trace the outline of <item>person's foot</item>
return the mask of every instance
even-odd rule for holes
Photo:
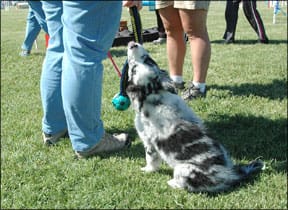
[[[166,38],[162,38],[160,37],[152,42],[154,43],[152,44],[162,44],[166,42]]]
[[[22,50],[19,55],[22,57],[26,57],[30,55],[31,51],[29,50]]]
[[[178,92],[182,90],[184,90],[185,86],[185,82],[177,83],[178,82],[173,82],[172,81],[173,85],[177,91]]]
[[[235,42],[234,35],[234,34],[229,32],[225,32],[224,36],[223,37],[224,41],[222,42],[225,44],[230,44]]]
[[[48,134],[44,132],[42,133],[44,144],[48,146],[53,145],[55,144],[63,138],[69,138],[68,132],[66,128],[65,130],[59,132],[55,134]]]
[[[225,44],[230,44],[235,43],[235,40],[233,39],[226,39],[222,42]]]
[[[207,93],[206,88],[204,92],[201,92],[199,87],[198,89],[192,82],[191,82],[188,87],[184,89],[181,95],[182,95],[182,99],[187,100],[189,100],[202,97],[206,97],[206,91]]]
[[[131,142],[129,137],[128,134],[124,133],[122,133],[117,135],[115,134],[113,135],[106,133],[105,134],[99,143],[98,143],[90,149],[86,151],[76,151],[75,153],[78,158],[87,158],[100,153],[104,152],[108,152],[117,151],[123,149],[128,148],[131,146]]]
[[[260,39],[258,39],[258,43],[264,44],[268,44],[269,42],[268,38],[262,40]]]

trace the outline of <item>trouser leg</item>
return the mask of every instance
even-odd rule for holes
[[[47,49],[45,58],[43,63],[42,70],[40,85],[41,98],[42,102],[43,111],[42,128],[43,132],[50,134],[54,134],[59,132],[67,128],[66,119],[64,112],[62,100],[61,88],[62,68],[62,61],[64,49],[63,44],[63,28],[61,20],[62,12],[62,1],[42,1],[43,7],[45,14],[47,22],[48,29],[50,37],[49,45]]]
[[[257,9],[256,1],[254,0],[250,0],[248,1],[243,1],[243,10],[246,17],[248,21],[254,30],[257,34],[259,38],[259,40],[266,41],[268,40],[265,30],[263,22],[259,13]]]
[[[73,149],[77,151],[84,151],[92,147],[100,141],[104,133],[103,123],[101,117],[101,103],[102,93],[103,71],[102,60],[107,57],[107,53],[112,44],[116,33],[118,29],[121,15],[121,1],[90,1],[86,2],[82,1],[63,1],[63,18],[62,16],[63,25],[64,47],[62,85],[63,104],[68,125],[69,134]]]
[[[26,29],[25,36],[22,46],[21,45],[22,50],[25,50],[30,51],[32,48],[33,44],[37,37],[41,29],[41,28],[35,17],[35,15],[32,9],[30,7],[29,10],[27,17]]]

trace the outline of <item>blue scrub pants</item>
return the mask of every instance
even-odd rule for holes
[[[84,151],[91,148],[100,141],[104,134],[104,130],[103,123],[101,119],[101,103],[102,93],[103,71],[102,61],[107,57],[107,53],[112,44],[119,26],[122,8],[122,1],[42,1],[43,7],[46,17],[50,39],[43,65],[40,88],[43,111],[42,129],[45,133],[53,135],[66,129],[68,130],[73,149],[76,151]]]
[[[48,30],[43,9],[42,8],[42,3],[39,1],[28,1],[29,7],[28,16],[27,14],[26,32],[24,40],[22,46],[21,45],[22,50],[25,50],[30,51],[32,48],[33,44],[41,30],[42,28],[48,35]]]

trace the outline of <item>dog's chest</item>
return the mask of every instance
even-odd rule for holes
[[[152,142],[156,139],[161,139],[165,138],[170,135],[172,130],[171,127],[173,124],[173,122],[177,117],[174,112],[172,112],[168,108],[168,107],[162,104],[154,105],[149,104],[145,103],[141,111],[136,114],[135,121],[135,126],[138,133],[140,137],[143,141],[147,141]]]

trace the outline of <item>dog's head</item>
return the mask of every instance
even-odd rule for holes
[[[127,51],[129,68],[128,71],[128,83],[126,91],[132,103],[136,101],[141,104],[145,100],[148,95],[153,94],[157,94],[161,91],[165,90],[176,94],[176,90],[171,82],[171,80],[166,71],[160,69],[155,61],[150,57],[148,53],[141,44],[133,42],[129,42]],[[137,108],[141,108],[141,106]]]
[[[129,42],[128,47],[127,56],[128,54],[128,63],[129,67],[128,72],[128,81],[126,91],[131,101],[133,106],[135,110],[140,110],[143,104],[143,102],[147,97],[148,95],[152,94],[156,94],[163,88],[160,81],[158,70],[158,66],[155,61],[151,59],[148,53],[143,47],[143,46],[137,43],[133,42]]]
[[[140,85],[145,86],[152,82],[154,83],[158,81],[159,79],[158,65],[156,63],[149,55],[147,51],[143,48],[143,46],[138,43],[136,43],[132,41],[128,43],[128,47],[127,52],[129,68],[128,73],[128,83],[131,83],[135,85]]]
[[[128,47],[127,51],[129,68],[128,73],[128,83],[136,85],[141,85],[145,86],[149,84],[150,83],[160,82],[159,88],[161,86],[163,89],[168,91],[172,93],[176,93],[175,87],[173,86],[172,81],[168,74],[165,70],[160,69],[155,61],[150,57],[148,53],[141,44],[133,42],[128,42]]]

